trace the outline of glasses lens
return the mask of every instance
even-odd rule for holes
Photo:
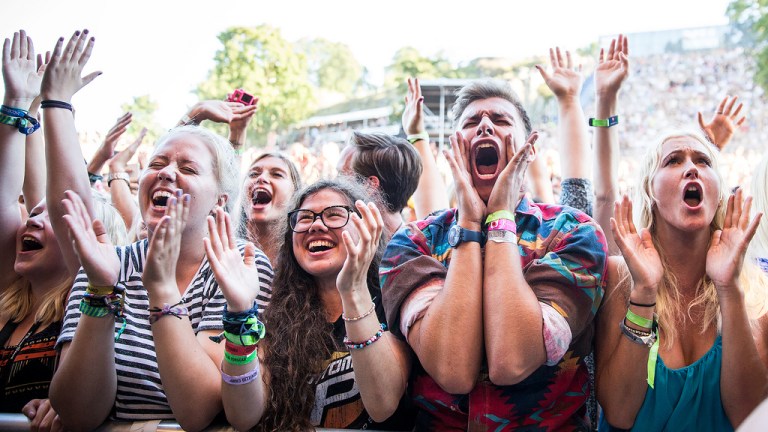
[[[325,224],[328,228],[340,228],[346,225],[349,219],[350,214],[348,209],[344,207],[338,206],[330,207],[323,210],[322,218]]]
[[[315,220],[315,216],[313,212],[308,210],[297,210],[291,214],[290,221],[291,228],[296,232],[303,232],[307,231]]]

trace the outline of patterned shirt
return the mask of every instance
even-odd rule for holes
[[[164,392],[159,371],[151,326],[149,322],[149,297],[141,281],[147,256],[148,240],[143,240],[126,246],[116,248],[121,264],[118,284],[124,284],[124,311],[127,321],[126,330],[115,343],[115,363],[117,375],[117,389],[114,409],[112,418],[116,420],[154,420],[174,418]],[[216,281],[206,257],[180,300],[189,310],[189,318],[194,334],[208,330],[223,330],[222,315],[226,301]],[[86,291],[88,281],[86,273],[81,269],[76,278],[68,303],[61,334],[56,345],[60,350],[61,345],[77,337],[76,328],[80,318],[79,303]],[[260,314],[271,297],[272,269],[266,256],[257,250],[255,264],[259,272],[259,294],[256,300]],[[123,323],[115,321],[115,333],[119,330]],[[239,241],[238,245],[242,255],[245,243]]]
[[[409,392],[418,408],[417,430],[543,430],[590,430],[584,405],[589,395],[588,374],[584,359],[591,352],[594,327],[593,320],[602,299],[607,250],[605,238],[599,226],[585,214],[569,207],[535,204],[524,197],[516,211],[518,244],[524,276],[540,302],[551,307],[561,314],[570,327],[572,338],[566,352],[556,364],[541,366],[519,384],[508,386],[496,386],[490,382],[485,363],[475,388],[468,395],[451,395],[441,389],[416,359],[411,372]],[[391,331],[396,336],[403,337],[400,329],[401,307],[412,291],[437,279],[445,280],[451,258],[451,249],[448,243],[448,231],[457,221],[457,211],[452,209],[410,224],[396,234],[389,243],[380,268],[384,305]]]

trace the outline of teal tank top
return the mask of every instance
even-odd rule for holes
[[[660,356],[656,362],[655,388],[647,388],[644,401],[636,417],[632,431],[667,431],[726,432],[734,430],[723,408],[720,393],[720,384],[722,353],[721,335],[718,335],[712,347],[699,359],[691,365],[678,369],[668,369]],[[603,417],[600,431],[618,430],[608,426]]]

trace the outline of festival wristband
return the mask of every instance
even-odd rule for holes
[[[225,350],[224,357],[225,361],[233,365],[245,365],[250,363],[257,358],[257,350],[248,355],[244,356],[239,356],[231,354]]]
[[[413,144],[418,141],[422,140],[429,141],[429,134],[425,131],[422,132],[417,134],[411,134],[407,135],[407,141],[412,144]]]
[[[627,309],[626,320],[642,328],[651,329],[655,326],[654,325],[655,316],[654,319],[649,319],[636,314],[629,309]]]
[[[609,117],[608,119],[601,119],[589,118],[589,126],[596,127],[604,127],[608,128],[614,126],[618,124],[618,115]]]
[[[499,210],[488,215],[485,221],[486,224],[489,224],[494,221],[501,219],[506,219],[514,221],[515,220],[514,213],[510,211],[506,210]]]
[[[225,373],[222,368],[220,369],[221,373],[222,379],[225,383],[232,385],[243,385],[247,384],[251,382],[258,377],[260,368],[258,362],[254,369],[242,375],[235,376],[231,376]]]
[[[229,341],[225,341],[225,351],[233,355],[238,356],[245,356],[249,355],[257,349],[257,345],[248,345],[246,346],[235,344]]]
[[[498,219],[493,221],[488,224],[487,229],[488,232],[501,230],[508,231],[516,234],[516,225],[514,221],[509,219],[501,218],[503,219]]]

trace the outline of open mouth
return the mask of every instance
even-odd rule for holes
[[[22,252],[33,251],[42,249],[43,245],[38,241],[34,238],[30,236],[22,236],[21,248]]]
[[[169,199],[174,195],[170,192],[166,191],[156,191],[152,198],[152,204],[157,207],[166,207]]]
[[[337,246],[332,242],[325,240],[316,240],[318,241],[313,241],[308,244],[307,248],[311,253],[322,252],[329,250]]]
[[[499,153],[497,147],[492,144],[480,144],[475,151],[475,165],[477,173],[484,176],[496,174],[499,162]]]
[[[256,189],[252,196],[252,205],[264,205],[269,204],[272,200],[272,196],[267,190],[263,189]]]
[[[698,207],[702,200],[702,196],[700,188],[696,185],[689,185],[685,190],[683,199],[686,204],[690,207]]]

